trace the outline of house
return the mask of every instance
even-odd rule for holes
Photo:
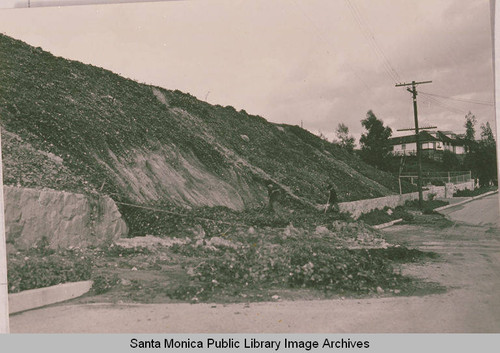
[[[467,150],[467,142],[462,136],[449,131],[429,131],[423,130],[419,132],[419,137],[422,153],[434,159],[441,159],[443,151],[449,151],[459,156],[463,156]],[[416,155],[416,137],[414,134],[405,136],[390,138],[389,143],[392,149],[391,153],[396,156],[409,155]]]

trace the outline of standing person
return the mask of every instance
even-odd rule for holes
[[[277,186],[273,183],[272,182],[267,185],[268,195],[269,200],[268,207],[269,211],[274,212],[274,206],[275,204],[278,200],[279,194],[279,190]]]
[[[337,212],[338,210],[338,204],[337,206],[338,199],[336,190],[332,183],[329,183],[327,187],[328,193],[328,199],[327,206],[325,209],[325,214],[328,209],[331,209]]]

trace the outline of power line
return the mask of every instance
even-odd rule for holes
[[[422,97],[421,95],[422,100],[426,101],[439,107],[444,108],[451,112],[459,114],[466,114],[467,112],[455,106],[448,104],[437,99],[431,96],[429,96],[423,95]]]
[[[370,28],[368,22],[365,20],[356,4],[350,0],[345,0],[346,3],[356,23],[369,44],[375,53],[381,61],[384,69],[386,73],[390,77],[392,82],[401,82],[400,76],[376,40],[373,32]]]
[[[371,48],[381,61],[386,74],[390,77],[391,81],[397,82],[396,75],[390,69],[383,58],[383,55],[377,49],[376,43],[373,43],[372,38],[374,38],[373,33],[365,26],[363,24],[364,21],[359,11],[355,6],[350,0],[346,0],[346,3],[349,9],[356,24],[359,28],[362,34]]]
[[[494,106],[494,102],[470,99],[461,98],[457,98],[446,96],[430,93],[420,91],[419,93],[429,96],[437,97],[445,99],[463,102],[468,103],[490,106]]]
[[[382,63],[382,67],[387,75],[388,75],[390,80],[394,82],[398,81],[395,75],[390,69],[383,58],[382,54],[377,50],[376,44],[373,43],[371,39],[373,36],[366,27],[363,26],[363,21],[360,17],[359,11],[357,12],[352,3],[348,0],[346,0],[346,3],[356,24],[367,41],[368,44],[379,59]]]

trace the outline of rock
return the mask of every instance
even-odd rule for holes
[[[236,249],[242,244],[237,242],[236,243],[229,240],[224,239],[220,237],[211,237],[213,238],[207,240],[205,239],[199,239],[195,244],[196,247],[201,246],[203,246],[212,250],[217,250],[217,247],[229,247],[235,249]]]
[[[402,290],[396,289],[394,291],[395,294],[399,294],[401,291]]]
[[[208,242],[202,239],[200,239],[195,242],[194,247],[198,247],[202,246],[213,251],[217,251],[217,248],[208,244]]]
[[[341,232],[344,228],[344,223],[339,221],[334,221],[332,225],[334,232]]]
[[[244,141],[249,142],[250,140],[250,138],[246,135],[240,135],[240,136]]]
[[[385,293],[384,289],[382,289],[379,285],[376,289],[378,294],[383,294]]]
[[[125,238],[119,239],[114,243],[124,248],[131,248],[144,247],[150,250],[154,250],[161,246],[170,247],[175,244],[179,244],[179,245],[188,243],[191,239],[187,238],[182,239],[178,238],[163,238],[157,237],[150,235],[145,235],[147,236],[142,236],[130,238]],[[111,247],[114,245],[112,243]]]
[[[288,237],[298,233],[299,232],[291,223],[284,229],[283,234],[286,237]]]
[[[320,235],[328,235],[330,233],[329,229],[324,226],[317,226],[315,230],[315,234]]]
[[[191,230],[195,237],[195,239],[201,239],[205,237],[206,235],[206,233],[204,229],[201,225],[196,225],[195,227],[191,229]]]
[[[277,295],[273,295],[272,298],[274,300],[278,300],[281,298]]]

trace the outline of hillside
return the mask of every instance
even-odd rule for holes
[[[103,69],[58,57],[4,35],[0,35],[0,103],[5,183],[33,187],[46,187],[63,190],[96,191],[107,194],[117,200],[145,205],[202,206],[224,206],[237,210],[259,206],[267,200],[266,184],[271,181],[281,188],[287,201],[313,206],[326,202],[326,183],[332,180],[342,201],[382,196],[398,192],[398,180],[392,176],[367,165],[355,156],[297,126],[278,125],[230,107],[214,106],[198,100],[191,95],[135,82]]]

